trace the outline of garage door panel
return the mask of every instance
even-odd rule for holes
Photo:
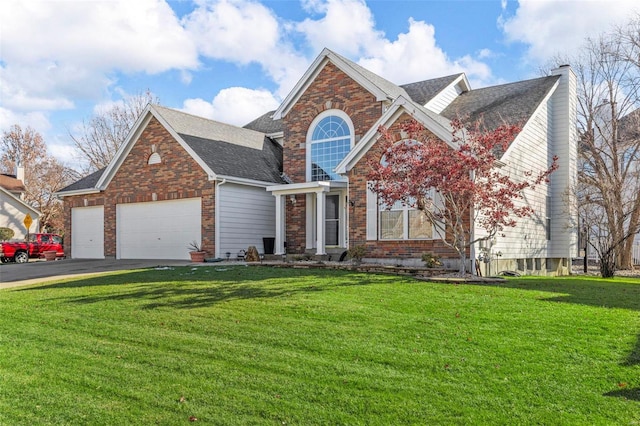
[[[196,198],[189,199],[143,203],[119,204],[117,208],[118,257],[124,259],[189,259],[188,248],[189,243],[193,241],[201,242],[201,198]]]
[[[71,258],[104,258],[104,210],[103,206],[96,206],[94,207],[84,207],[72,208],[71,213],[71,223],[72,227],[71,238]]]

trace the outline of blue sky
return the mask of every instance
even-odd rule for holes
[[[408,1],[372,0],[209,0],[181,1],[149,0],[5,0],[0,3],[0,126],[2,132],[14,124],[32,127],[43,135],[51,153],[70,166],[78,163],[68,133],[97,111],[129,95],[150,90],[162,105],[240,126],[278,105],[323,47],[328,47],[396,83],[401,84],[465,71],[474,88],[536,77],[555,54],[573,54],[585,39],[625,23],[640,10],[634,1],[606,0],[501,0]]]

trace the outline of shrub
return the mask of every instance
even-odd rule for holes
[[[10,240],[15,234],[15,233],[12,229],[4,227],[0,227],[0,241]]]
[[[364,256],[366,253],[366,246],[364,245],[358,245],[350,248],[349,247],[348,254],[349,258],[350,258],[356,261],[361,261]]]
[[[434,267],[442,266],[442,262],[440,261],[440,257],[432,254],[433,253],[423,253],[421,259],[425,264],[426,268],[436,268]]]

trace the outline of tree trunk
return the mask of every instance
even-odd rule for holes
[[[600,273],[603,278],[610,278],[614,276],[616,268],[615,256],[613,255],[614,251],[613,250],[609,250],[600,254]]]

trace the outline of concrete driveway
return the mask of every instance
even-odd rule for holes
[[[25,264],[7,263],[0,263],[0,289],[14,287],[48,281],[82,275],[88,275],[111,271],[146,268],[161,266],[184,266],[189,265],[190,261],[172,260],[126,260],[104,259],[64,259],[55,261],[31,261]]]

